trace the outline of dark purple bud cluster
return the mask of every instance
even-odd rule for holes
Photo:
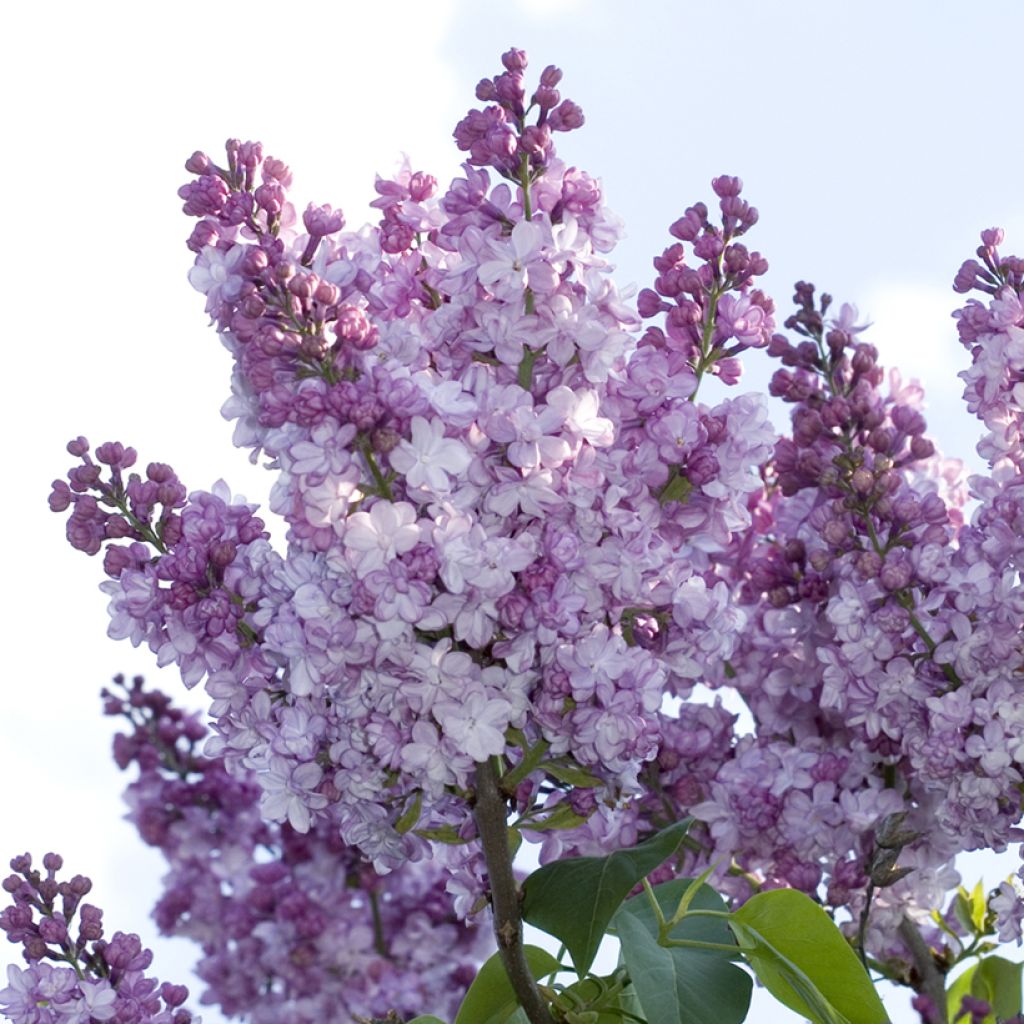
[[[387,254],[400,254],[409,251],[424,232],[430,237],[434,236],[433,226],[423,205],[434,196],[437,190],[437,179],[422,171],[412,172],[404,170],[396,179],[385,180],[378,176],[375,186],[379,198],[370,205],[383,211],[382,219],[379,223],[381,248]]]
[[[445,876],[435,865],[411,863],[387,875],[378,875],[354,847],[346,846],[328,823],[304,833],[265,821],[259,813],[263,788],[253,773],[228,771],[223,758],[202,756],[198,749],[209,733],[196,714],[187,714],[137,676],[129,683],[117,676],[111,689],[103,691],[105,714],[125,719],[129,729],[114,738],[114,757],[120,769],[138,768],[138,778],[127,789],[130,816],[144,841],[162,851],[170,869],[154,916],[163,934],[203,935],[203,957],[197,972],[208,986],[202,1002],[219,1004],[225,1014],[266,1022],[289,1019],[292,1004],[316,1002],[320,1019],[363,1019],[366,1015],[383,1017],[396,1005],[405,1019],[425,997],[452,1013],[471,978],[486,927],[457,923],[444,887]],[[429,981],[417,978],[422,966],[414,937],[424,932],[447,935],[452,945],[444,968],[431,970]],[[306,720],[309,734],[323,727],[322,721]]]
[[[13,873],[2,882],[13,902],[0,913],[0,926],[10,941],[22,946],[22,955],[31,967],[21,975],[21,990],[36,988],[48,996],[45,1003],[80,1020],[114,1021],[135,1024],[190,1024],[194,1016],[182,1006],[188,995],[188,988],[145,976],[153,958],[137,935],[117,931],[109,941],[103,938],[102,910],[81,900],[93,888],[90,880],[80,874],[61,882],[56,878],[64,863],[60,856],[50,852],[43,857],[43,873],[33,867],[29,853],[13,858],[10,863]],[[2,1008],[9,1013],[22,1008],[10,1003]],[[68,966],[52,968],[46,962]],[[18,1019],[44,1020],[36,1016]]]
[[[741,198],[741,179],[723,175],[712,180],[722,218],[721,226],[710,223],[708,207],[700,201],[690,208],[668,229],[680,242],[669,247],[653,262],[658,274],[653,289],[643,289],[638,299],[639,314],[646,319],[666,313],[665,329],[650,327],[641,342],[682,352],[699,379],[706,371],[734,384],[740,375],[739,353],[748,348],[767,346],[774,330],[774,302],[759,290],[750,288],[755,278],[766,273],[768,265],[763,256],[737,241],[758,220],[758,211]],[[688,264],[684,244],[690,242],[697,265]]]
[[[89,442],[81,436],[68,443],[67,451],[81,460],[81,464],[70,469],[66,480],[54,480],[49,498],[50,509],[56,512],[72,509],[67,525],[67,537],[72,546],[91,555],[97,554],[105,541],[126,539],[152,545],[161,553],[174,545],[181,536],[180,509],[185,506],[186,490],[170,467],[159,463],[149,463],[144,479],[139,473],[123,473],[136,463],[136,451],[113,441],[103,444],[95,452],[96,462],[89,456]],[[147,550],[137,543],[128,545],[111,544],[107,549],[105,568],[109,576],[118,577],[125,566],[149,557]]]
[[[527,103],[524,73],[528,61],[524,51],[512,49],[501,56],[505,71],[493,78],[481,80],[476,89],[476,98],[489,105],[483,109],[470,110],[458,124],[453,134],[458,148],[469,153],[469,164],[482,167],[493,167],[506,178],[520,182],[540,174],[554,156],[552,132],[575,130],[584,124],[583,111],[572,100],[562,99],[558,87],[563,72],[551,65],[542,72],[539,85]],[[537,119],[532,123],[526,123],[535,110]]]

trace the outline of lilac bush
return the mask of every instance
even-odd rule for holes
[[[134,449],[76,439],[67,448],[78,461],[49,497],[76,549],[103,556],[113,636],[144,645],[209,695],[209,729],[137,683],[106,702],[133,730],[114,747],[119,764],[140,769],[128,792],[132,820],[170,865],[157,923],[202,945],[203,1000],[255,1021],[405,1019],[420,1012],[466,1021],[490,975],[474,976],[489,913],[513,1002],[531,1023],[707,1019],[663,1009],[636,976],[632,928],[646,913],[658,955],[746,960],[776,997],[815,1020],[886,1020],[876,996],[847,1008],[812,964],[792,963],[770,923],[813,911],[813,928],[842,926],[858,972],[910,986],[923,1021],[1020,1014],[1020,970],[990,954],[996,942],[1020,941],[1024,904],[1012,879],[989,896],[958,887],[957,854],[1019,842],[1024,734],[1021,553],[1024,548],[1024,261],[1001,255],[994,228],[955,278],[957,292],[979,291],[955,316],[970,361],[964,397],[987,431],[978,448],[990,471],[970,480],[927,439],[920,387],[883,368],[854,307],[799,282],[788,318],[757,285],[768,263],[745,239],[759,219],[735,176],[713,179],[714,209],[698,201],[679,215],[635,305],[613,284],[608,257],[622,231],[595,178],[558,158],[555,137],[583,126],[580,106],[560,95],[561,71],[547,66],[530,92],[524,52],[510,49],[453,135],[467,162],[447,189],[411,165],[376,183],[378,224],[348,232],[340,209],[289,202],[290,169],[256,143],[229,140],[223,164],[197,151],[180,195],[193,218],[191,280],[235,365],[226,413],[237,444],[276,473],[269,509],[288,526],[277,547],[256,510],[225,488],[190,492],[167,464],[137,469]],[[597,984],[566,923],[556,925],[580,980],[564,985],[522,945],[522,918],[545,916],[514,879],[510,853],[523,839],[540,844],[541,872],[652,843],[675,844],[630,883],[647,892],[604,922],[622,938],[626,967]],[[33,938],[26,906],[55,919],[24,859],[4,927],[30,960],[0,995],[10,1020],[190,1020],[153,1002],[132,1017],[114,975],[65,974],[69,938]],[[734,393],[746,357],[776,361],[770,396],[791,406],[791,432],[777,437],[764,395]],[[729,920],[722,939],[686,933],[698,916]],[[977,956],[967,989],[946,988],[950,967]],[[693,879],[674,914],[658,902],[680,878]],[[706,689],[735,693],[750,712],[742,720]],[[762,968],[765,947],[786,967],[782,984]],[[709,1019],[743,1019],[745,1006]]]

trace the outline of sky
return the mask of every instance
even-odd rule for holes
[[[982,229],[998,223],[1007,229],[1007,251],[1024,249],[1024,195],[1019,186],[1024,144],[1014,103],[1024,7],[1014,0],[989,0],[981,17],[947,0],[656,2],[652,0],[510,0],[501,6],[456,0],[271,4],[252,0],[243,9],[220,0],[85,4],[50,0],[6,14],[0,81],[5,94],[5,159],[0,162],[8,246],[0,249],[8,323],[2,405],[9,475],[2,511],[8,571],[3,621],[9,657],[0,734],[0,853],[61,851],[70,871],[90,874],[111,927],[137,931],[154,947],[161,976],[180,980],[191,955],[187,944],[160,940],[147,916],[162,863],[121,819],[120,779],[108,756],[110,726],[100,715],[97,691],[114,672],[157,674],[148,654],[107,640],[100,565],[66,547],[62,521],[44,506],[49,486],[71,463],[62,446],[74,435],[133,444],[143,461],[169,461],[189,487],[207,488],[220,476],[251,499],[264,501],[271,479],[230,445],[230,428],[217,412],[227,394],[229,363],[185,277],[192,258],[183,244],[190,230],[176,196],[186,157],[198,147],[216,155],[226,137],[256,138],[294,168],[294,201],[341,205],[351,226],[368,219],[374,173],[388,173],[402,153],[445,184],[458,169],[450,130],[473,101],[474,83],[497,72],[499,54],[512,45],[527,49],[535,72],[552,62],[565,70],[562,92],[583,106],[588,125],[562,141],[561,156],[603,180],[607,203],[626,220],[628,236],[615,255],[618,284],[650,284],[650,260],[668,243],[667,226],[693,201],[708,198],[714,174],[739,174],[762,219],[748,240],[772,266],[764,282],[785,317],[794,280],[807,279],[861,310],[886,363],[925,383],[932,433],[945,453],[968,459],[979,431],[960,405],[957,372],[967,363],[948,315],[957,303],[949,283]],[[782,1024],[797,1019],[761,993],[749,1019]],[[741,388],[762,389],[769,372],[753,358]],[[886,1002],[897,1024],[914,1020],[899,997]],[[1014,856],[984,868],[996,880],[1016,867]],[[175,673],[161,673],[161,686],[182,695]]]

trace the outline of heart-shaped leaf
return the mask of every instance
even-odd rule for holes
[[[674,852],[688,829],[692,819],[687,819],[663,830],[637,846],[617,851],[604,858],[590,857],[567,858],[544,865],[527,878],[524,884],[523,916],[526,921],[559,939],[566,947],[580,976],[588,971],[612,917],[630,891]]]
[[[867,973],[842,933],[820,906],[803,893],[791,888],[758,893],[731,915],[730,925],[745,955],[762,983],[779,1001],[818,1024],[886,1024],[888,1016]]]
[[[947,1010],[949,1019],[953,1020],[960,1009],[962,997],[968,995],[985,1000],[992,1008],[992,1013],[983,1019],[982,1024],[996,1024],[997,1020],[1005,1020],[1017,1016],[1022,1010],[1022,965],[996,956],[990,956],[978,962],[958,977],[949,988],[947,995]]]
[[[509,1024],[519,1007],[519,1003],[500,958],[500,954],[495,953],[482,966],[463,1000],[455,1020],[455,1024]],[[524,949],[528,966],[535,980],[544,977],[558,970],[558,962],[547,950],[527,944]]]
[[[727,953],[701,949],[659,946],[659,925],[646,892],[627,901],[614,917],[613,924],[621,943],[622,956],[648,1024],[740,1024],[746,1017],[751,996],[752,984],[750,976],[736,965]],[[724,919],[690,915],[672,930],[670,938],[695,940],[729,946],[734,944],[732,935]],[[657,885],[653,891],[665,918],[670,918],[692,882],[688,878]],[[688,909],[724,912],[728,910],[721,897],[706,885],[700,885],[692,894]]]

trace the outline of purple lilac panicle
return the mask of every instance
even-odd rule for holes
[[[95,1021],[116,1024],[192,1024],[200,1020],[182,1005],[189,995],[186,987],[158,981],[146,973],[152,962],[152,952],[143,948],[137,935],[118,932],[105,940],[101,909],[82,900],[91,890],[91,880],[79,874],[63,882],[56,878],[64,863],[59,855],[49,852],[43,859],[44,873],[34,868],[28,853],[11,859],[12,874],[3,881],[3,888],[13,901],[0,914],[0,927],[11,942],[20,945],[27,967],[8,966],[7,973],[8,986],[0,990],[0,1011],[14,1024],[90,1024]]]
[[[878,957],[906,957],[894,936],[904,914],[923,920],[958,882],[951,860],[961,850],[1018,841],[1021,734],[1020,450],[1024,368],[1021,261],[999,255],[1001,233],[989,230],[955,287],[983,291],[958,314],[961,337],[972,353],[966,397],[989,431],[981,446],[993,472],[969,484],[981,507],[965,525],[962,472],[926,439],[920,388],[883,371],[855,311],[800,283],[787,337],[775,331],[773,302],[754,286],[767,264],[744,240],[758,216],[731,175],[713,180],[718,214],[695,202],[669,228],[676,242],[655,259],[656,279],[633,309],[612,283],[606,258],[621,231],[594,178],[558,158],[554,134],[583,124],[579,108],[559,95],[561,72],[549,66],[528,99],[525,53],[510,49],[455,134],[469,161],[446,190],[410,166],[376,185],[379,226],[354,233],[332,207],[310,207],[300,219],[289,201],[290,171],[256,144],[229,140],[225,167],[198,152],[186,163],[185,212],[200,219],[188,243],[196,262],[189,275],[236,365],[225,414],[236,422],[235,441],[277,471],[270,507],[288,522],[285,553],[272,550],[248,507],[176,492],[146,519],[118,480],[128,454],[111,447],[106,471],[89,463],[83,441],[71,445],[84,464],[53,490],[53,508],[74,506],[68,537],[87,552],[107,544],[114,633],[148,644],[211,695],[214,734],[205,751],[236,778],[257,782],[263,816],[297,833],[339,835],[384,868],[423,856],[443,838],[452,892],[462,913],[478,905],[482,887],[468,802],[476,763],[504,757],[521,822],[537,827],[567,807],[585,821],[572,831],[538,829],[544,856],[604,850],[689,811],[704,823],[681,869],[694,873],[722,857],[717,879],[740,899],[759,886],[796,885],[864,923],[855,938]],[[793,406],[792,434],[777,440],[758,396],[739,395],[710,406],[696,398],[706,375],[734,384],[750,347],[780,361],[771,392]],[[740,737],[723,706],[689,701],[695,682],[735,688],[753,713],[755,731]],[[1020,917],[1000,904],[1006,929]]]
[[[162,934],[192,938],[203,951],[196,971],[207,985],[200,1001],[255,1022],[302,1024],[382,1018],[392,1010],[406,1017],[429,1011],[450,1020],[487,949],[487,930],[478,918],[468,926],[457,919],[445,888],[447,874],[442,866],[423,859],[380,877],[324,823],[301,834],[288,823],[274,825],[260,818],[260,786],[250,777],[228,773],[222,760],[198,753],[207,732],[195,714],[184,714],[161,692],[146,688],[139,677],[128,684],[119,676],[112,690],[104,691],[105,713],[125,719],[129,730],[115,736],[114,755],[119,767],[139,772],[126,791],[130,817],[144,841],[162,851],[169,868],[154,915]],[[295,744],[312,724],[293,716],[285,721]]]

